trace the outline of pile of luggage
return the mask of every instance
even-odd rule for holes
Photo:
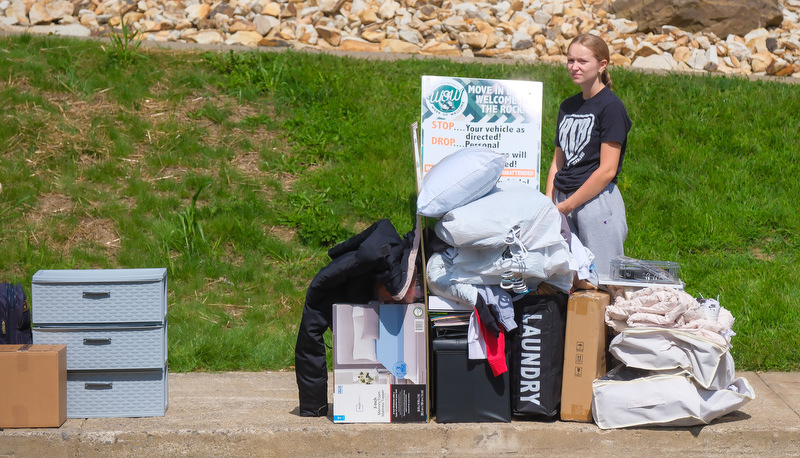
[[[465,148],[443,159],[425,175],[418,198],[418,214],[436,219],[435,235],[442,242],[430,257],[427,270],[430,293],[474,306],[482,334],[492,343],[505,332],[512,336],[512,413],[555,416],[561,385],[561,360],[554,362],[552,358],[563,358],[564,310],[542,308],[541,313],[523,312],[523,307],[504,306],[543,291],[565,293],[588,284],[615,292],[606,312],[606,322],[616,335],[608,349],[619,365],[592,383],[592,415],[602,429],[641,425],[687,425],[707,423],[738,408],[755,397],[752,388],[744,378],[735,378],[734,363],[729,351],[733,316],[713,300],[697,301],[667,274],[647,277],[669,285],[646,287],[601,285],[592,262],[593,256],[568,229],[560,213],[552,202],[531,186],[509,181],[498,183],[504,164],[502,156],[483,148]],[[535,409],[524,404],[525,370],[525,329],[519,329],[531,315],[541,318],[535,327],[537,344],[549,351],[536,354],[538,369],[553,368],[537,385],[541,392]],[[561,339],[562,345],[548,345],[551,338]],[[481,312],[491,298],[496,301],[487,308],[491,313]],[[561,330],[540,336],[541,329]],[[480,352],[470,352],[470,358],[480,358]],[[503,320],[504,310],[513,318]]]
[[[654,425],[682,426],[707,423],[738,408],[754,398],[753,389],[744,378],[735,378],[734,363],[729,351],[734,317],[714,300],[697,300],[683,290],[683,284],[667,275],[657,275],[655,286],[606,282],[598,276],[592,253],[571,233],[565,219],[552,202],[534,187],[514,180],[500,181],[506,157],[484,147],[467,147],[444,158],[424,174],[417,200],[417,214],[433,222],[431,231],[415,230],[401,237],[386,219],[329,251],[332,262],[317,274],[309,289],[296,348],[296,363],[301,415],[314,416],[327,413],[325,352],[322,334],[331,324],[331,306],[336,302],[366,303],[374,299],[373,282],[381,283],[394,301],[407,299],[417,272],[423,271],[430,296],[455,305],[465,319],[462,327],[432,325],[432,364],[435,383],[449,388],[434,391],[437,421],[511,421],[511,417],[556,418],[561,408],[564,367],[588,382],[579,386],[586,394],[585,410],[570,402],[571,415],[561,415],[562,420],[594,421],[602,428]],[[579,289],[608,290],[589,346],[599,349],[594,371],[586,374],[572,361],[565,361],[565,337],[569,342],[568,305]],[[607,347],[606,340],[611,330],[615,335]],[[613,363],[606,365],[606,348]],[[577,316],[587,312],[569,308]]]

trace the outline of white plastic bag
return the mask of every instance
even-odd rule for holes
[[[528,251],[565,241],[561,233],[561,215],[553,202],[533,187],[517,182],[504,182],[499,184],[487,195],[446,213],[435,227],[436,234],[445,242],[452,246],[461,247],[500,248],[520,242]]]
[[[647,327],[649,328],[629,328],[613,338],[609,346],[610,352],[626,366],[642,369],[660,371],[674,369],[684,369],[703,388],[714,390],[725,389],[731,384],[735,377],[734,361],[727,347],[721,346],[714,342],[690,333],[673,329]]]
[[[435,252],[430,256],[426,266],[427,271],[428,287],[434,295],[468,304],[474,307],[477,302],[478,291],[474,285],[465,283],[459,283],[452,280],[452,265],[451,260],[441,253]]]
[[[453,268],[451,279],[455,282],[490,285],[497,285],[501,283],[501,275],[505,272],[510,271],[520,274],[527,281],[529,288],[534,289],[541,282],[545,281],[552,286],[566,292],[570,291],[576,270],[576,263],[563,237],[560,243],[552,245],[525,253],[521,261],[504,256],[505,248],[455,248],[455,255],[453,259]]]
[[[693,383],[686,373],[671,374],[665,373],[624,380],[605,380],[606,377],[593,381],[593,391],[592,412],[596,424],[603,429],[643,426],[690,426],[709,423],[715,419],[737,410],[751,400],[755,399],[755,393],[745,378],[736,378],[726,390],[706,390]]]

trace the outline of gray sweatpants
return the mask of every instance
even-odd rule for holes
[[[594,263],[601,279],[609,277],[611,259],[624,254],[623,247],[628,231],[626,220],[626,214],[624,202],[620,192],[615,183],[610,183],[602,192],[567,215],[567,220],[571,230],[580,240],[595,256]],[[568,198],[570,194],[565,194],[556,189],[554,193],[554,201],[558,203]]]

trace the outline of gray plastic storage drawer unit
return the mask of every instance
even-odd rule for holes
[[[164,416],[168,403],[167,376],[167,285],[166,268],[147,269],[85,270],[41,270],[32,277],[33,340],[35,344],[67,344],[67,417],[74,418]]]

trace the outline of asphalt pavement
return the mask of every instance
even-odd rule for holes
[[[308,418],[298,416],[298,395],[294,372],[231,372],[227,373],[181,373],[168,375],[169,406],[164,417],[68,419],[60,428],[0,430],[0,457],[215,456],[236,457],[243,456],[471,456],[504,455],[527,456],[681,456],[800,456],[800,373],[742,372],[736,376],[747,378],[757,397],[739,410],[703,426],[676,428],[637,428],[602,430],[592,423],[514,420],[510,423],[437,423],[434,419],[427,423],[387,424],[335,424],[331,417]]]

